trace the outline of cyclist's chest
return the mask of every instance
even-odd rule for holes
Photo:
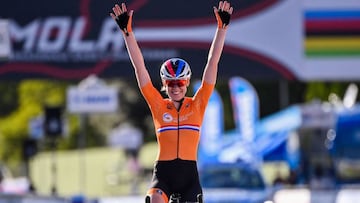
[[[201,125],[202,119],[203,114],[202,116],[201,110],[197,108],[197,107],[194,103],[190,102],[185,102],[178,111],[173,104],[169,103],[168,103],[162,108],[158,108],[157,112],[152,112],[154,113],[155,121],[156,128],[159,128],[169,126],[175,126],[173,127],[179,126],[179,127],[188,125],[191,126],[195,126],[199,127]]]

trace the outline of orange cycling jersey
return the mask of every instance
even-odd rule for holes
[[[175,107],[171,100],[163,98],[159,91],[150,82],[140,89],[150,108],[152,115],[156,132],[157,140],[159,145],[159,149],[157,157],[157,160],[169,160],[180,159],[197,161],[197,152],[200,136],[200,129],[207,103],[215,86],[204,82],[193,97],[185,97],[179,111]]]

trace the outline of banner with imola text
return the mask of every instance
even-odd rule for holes
[[[0,80],[18,80],[28,78],[48,78],[66,80],[80,80],[92,74],[102,78],[112,78],[133,77],[133,70],[120,32],[116,25],[109,15],[115,3],[121,3],[120,1],[72,0],[55,1],[41,0],[33,1],[14,0],[0,2],[0,18],[8,20],[8,29],[11,40],[11,52],[6,60],[0,61]],[[301,2],[285,0],[235,0],[230,2],[234,8],[230,26],[228,30],[224,50],[219,66],[219,79],[227,79],[231,76],[240,75],[249,79],[277,79],[282,78],[290,80],[302,78],[301,71],[303,34]],[[130,0],[126,1],[128,9],[134,10],[133,23],[133,29],[142,51],[148,69],[154,80],[159,80],[159,67],[162,62],[171,57],[181,57],[188,61],[193,71],[193,78],[200,78],[207,58],[209,48],[217,26],[212,7],[218,4],[218,0],[199,0],[189,3],[179,0],[159,0],[155,1],[143,0]]]
[[[359,80],[360,73],[360,5],[358,0],[302,0],[298,1],[284,0],[231,0],[234,10],[228,32],[222,57],[219,66],[219,79],[227,79],[236,75],[252,80],[273,79],[299,80],[303,81],[318,80]],[[0,19],[7,21],[0,26],[0,36],[9,36],[10,40],[0,37],[0,48],[6,56],[0,56],[0,80],[18,80],[26,78],[49,78],[67,80],[80,80],[92,74],[105,78],[133,77],[133,70],[119,29],[109,15],[114,4],[121,1],[72,0],[54,1],[39,0],[35,1],[12,0],[0,2]],[[218,0],[197,0],[189,4],[179,0],[159,0],[155,1],[143,0],[126,0],[129,9],[134,9],[133,29],[143,53],[146,64],[154,80],[159,80],[158,71],[161,63],[171,57],[181,57],[188,61],[192,68],[194,78],[200,78],[207,58],[209,48],[216,29],[216,22],[212,8],[218,4]]]

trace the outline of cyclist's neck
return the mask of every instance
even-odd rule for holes
[[[179,109],[180,109],[182,104],[184,100],[184,98],[183,98],[179,100],[172,100],[173,103],[176,109],[179,111]]]

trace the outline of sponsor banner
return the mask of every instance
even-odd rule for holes
[[[266,117],[262,119],[261,120],[258,124],[256,130],[257,138],[255,139],[261,139],[266,133],[270,133],[282,131],[291,131],[300,127],[302,123],[302,112],[300,107],[298,106],[291,106],[276,113]]]
[[[360,76],[359,66],[360,62],[360,7],[357,0],[327,0],[284,1],[278,0],[254,0],[245,2],[239,1],[231,2],[234,9],[220,64],[219,75],[227,79],[237,74],[250,79],[280,79],[309,81],[314,80],[358,80]],[[133,72],[120,31],[109,15],[114,4],[119,2],[113,0],[104,2],[89,0],[53,2],[44,0],[39,0],[19,10],[18,5],[24,4],[22,0],[1,1],[0,12],[3,18],[8,19],[11,57],[5,62],[0,63],[0,79],[47,78],[54,78],[67,80],[80,79],[94,73],[104,78],[123,77],[133,77]],[[186,59],[193,67],[202,67],[215,31],[216,23],[212,8],[219,1],[197,0],[191,8],[181,0],[161,0],[155,1],[133,0],[128,2],[128,9],[134,9],[133,29],[141,47],[147,65],[153,78],[158,78],[158,72],[154,68],[170,57],[180,57]],[[201,78],[203,72],[199,69],[194,69],[193,77]],[[188,12],[172,12],[173,9],[163,10],[158,9],[167,7]]]
[[[83,90],[76,87],[69,87],[67,94],[67,108],[70,113],[96,113],[115,112],[117,109],[118,101],[118,97],[117,92],[115,88],[109,88],[89,89]]]
[[[339,0],[304,0],[304,19],[305,31],[304,46],[305,61],[303,70],[304,76],[307,80],[358,80],[360,73],[360,6],[359,1],[355,0],[337,1]]]
[[[257,93],[253,86],[249,82],[243,78],[239,77],[232,77],[229,81],[229,85],[234,117],[235,125],[238,132],[238,136],[243,140],[247,142],[253,142],[255,135],[255,128],[259,119],[259,101]]]
[[[81,79],[91,74],[96,74],[103,78],[124,77],[133,77],[133,70],[127,54],[121,34],[116,24],[109,15],[114,4],[119,2],[113,0],[104,2],[91,0],[53,2],[44,0],[39,0],[19,10],[18,6],[24,3],[20,0],[1,2],[0,11],[3,16],[9,19],[9,28],[13,49],[13,55],[9,63],[0,64],[0,78],[12,79],[33,78],[55,78],[67,80]],[[245,2],[237,1],[231,2],[234,8],[231,23],[226,40],[219,71],[219,75],[226,78],[235,75],[240,75],[255,79],[268,78],[285,78],[291,80],[301,76],[301,71],[302,49],[302,36],[301,5],[299,1],[261,0],[254,0]],[[133,29],[143,53],[146,63],[153,78],[158,78],[157,67],[165,60],[172,57],[180,57],[185,59],[194,67],[203,67],[213,37],[216,29],[216,22],[212,9],[219,1],[200,0],[193,2],[192,7],[180,0],[168,1],[164,0],[152,1],[134,0],[127,3],[129,9],[134,9]],[[194,68],[193,77],[201,78],[203,71],[199,68]],[[186,12],[173,12],[174,9],[160,9],[158,8],[175,8],[179,10],[186,10]],[[242,67],[251,67],[251,71],[247,69]],[[236,64],[235,68],[228,65]]]
[[[98,113],[115,112],[118,107],[118,98],[117,89],[114,87],[107,86],[103,80],[94,75],[91,75],[86,78],[80,82],[77,86],[69,87],[67,91],[67,108],[70,113]]]

